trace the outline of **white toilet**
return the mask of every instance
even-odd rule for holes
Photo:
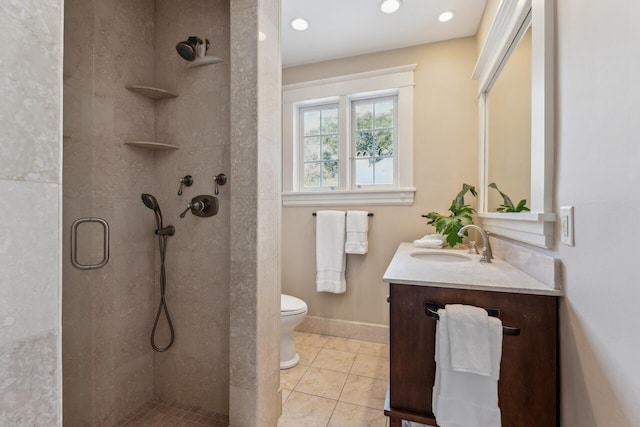
[[[285,294],[281,294],[281,340],[280,363],[280,369],[288,369],[296,366],[299,360],[299,356],[296,352],[295,347],[295,341],[293,332],[295,327],[300,324],[306,315],[308,308],[305,302],[298,298]]]

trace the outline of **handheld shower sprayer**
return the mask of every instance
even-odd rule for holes
[[[160,208],[156,198],[150,194],[143,193],[141,196],[142,201],[146,207],[154,211],[157,226],[155,233],[158,237],[159,243],[161,267],[160,274],[160,285],[161,297],[151,334],[151,345],[154,350],[158,352],[163,352],[169,349],[173,344],[175,335],[173,326],[166,302],[165,298],[166,284],[166,274],[165,265],[167,238],[175,233],[175,229],[173,225],[163,226],[163,220]],[[169,343],[163,347],[158,347],[155,342],[156,330],[163,310],[164,310],[170,334]]]
[[[153,195],[144,193],[141,196],[142,201],[146,207],[154,211],[155,217],[156,217],[157,227],[159,229],[163,228],[163,220],[161,211],[157,199]]]

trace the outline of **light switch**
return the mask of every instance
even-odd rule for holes
[[[566,245],[574,246],[574,210],[573,206],[564,206],[560,208],[561,235],[561,242]]]

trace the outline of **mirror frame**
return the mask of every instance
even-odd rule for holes
[[[501,0],[497,12],[473,72],[473,79],[478,80],[479,131],[478,148],[478,220],[485,229],[497,235],[545,248],[552,248],[554,239],[553,235],[556,215],[553,211],[554,119],[554,0]],[[487,185],[486,170],[489,145],[487,135],[487,93],[502,68],[504,60],[510,55],[522,33],[521,28],[531,19],[532,29],[531,166],[530,212],[514,213],[487,212]]]

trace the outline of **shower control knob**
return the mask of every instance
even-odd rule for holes
[[[180,186],[178,191],[178,195],[181,196],[183,193],[183,188],[184,186],[189,187],[193,184],[194,181],[192,176],[190,175],[185,175],[184,177],[180,178]]]
[[[194,216],[205,217],[215,216],[218,212],[219,206],[218,200],[216,197],[208,195],[200,195],[193,198],[189,204],[188,202],[186,209],[180,214],[180,218],[184,218],[189,210]]]
[[[227,177],[226,175],[221,173],[215,176],[214,175],[215,189],[214,194],[217,195],[219,194],[219,186],[225,185],[227,181]]]

